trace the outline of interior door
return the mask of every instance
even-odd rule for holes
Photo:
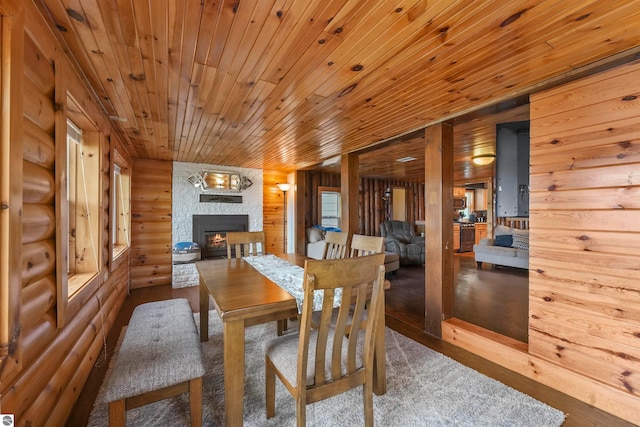
[[[394,220],[407,221],[406,208],[406,189],[398,187],[399,188],[393,188],[392,193],[392,219]]]

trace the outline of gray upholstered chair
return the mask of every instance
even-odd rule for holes
[[[417,236],[412,226],[407,221],[389,220],[380,224],[381,234],[385,241],[385,251],[392,252],[399,254],[401,265],[424,264],[425,260],[425,242],[424,237]]]

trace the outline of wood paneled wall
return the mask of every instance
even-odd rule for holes
[[[0,237],[3,242],[10,241],[17,235],[22,237],[11,250],[23,261],[18,271],[21,278],[20,294],[15,306],[8,308],[20,314],[21,327],[17,342],[9,348],[9,355],[18,362],[10,369],[0,369],[0,389],[2,413],[14,413],[18,425],[64,425],[67,418],[103,346],[103,336],[108,333],[125,297],[128,279],[128,250],[111,263],[109,248],[109,217],[110,149],[107,136],[111,133],[110,122],[104,117],[72,67],[60,53],[64,49],[56,45],[54,37],[31,2],[21,2],[15,13],[22,14],[29,29],[19,28],[24,34],[24,46],[7,57],[25,58],[21,78],[10,75],[2,78],[12,79],[9,84],[21,90],[24,103],[7,106],[6,114],[23,120],[22,132],[10,143],[12,147],[22,147],[20,175],[11,177],[19,183],[19,195],[13,195],[10,204],[23,206],[20,230],[11,229]],[[65,102],[54,107],[56,72],[65,83],[65,90],[77,100],[91,120],[102,133],[100,204],[100,274],[69,301],[64,327],[57,326],[56,274],[67,274],[56,270],[56,224],[65,219],[57,216],[54,204],[59,182],[55,178],[55,145],[66,141],[55,141],[54,110],[67,111]],[[119,147],[123,154],[128,153],[124,147]]]
[[[172,276],[172,222],[171,218],[172,206],[172,161],[134,159],[132,169],[131,204],[132,242],[131,279],[131,288],[171,284]]]
[[[531,97],[530,321],[529,326],[529,352],[609,386],[621,395],[636,397],[634,422],[640,422],[640,246],[640,178],[640,99],[640,62],[636,62]],[[617,393],[605,394],[593,389],[596,400],[611,398],[616,413],[628,416],[632,410],[615,397]]]
[[[640,227],[639,223],[640,191],[638,180],[640,165],[639,143],[640,139],[640,60],[531,96],[531,158],[529,304],[529,330],[528,345],[453,319],[443,321],[443,339],[535,380],[640,426],[640,333]]]
[[[359,225],[357,233],[367,235],[380,236],[380,223],[387,219],[383,197],[387,188],[401,187],[407,189],[407,220],[411,223],[417,220],[424,220],[424,184],[420,184],[388,180],[365,178],[360,178],[358,200],[358,207]],[[340,187],[340,174],[322,173],[309,171],[305,173],[306,177],[304,191],[307,208],[303,213],[305,228],[319,224],[318,211],[318,186],[335,187]]]
[[[284,205],[283,192],[277,187],[276,183],[283,183],[287,182],[287,174],[279,171],[269,171],[265,170],[263,173],[263,230],[265,234],[266,246],[266,251],[273,253],[282,253],[284,245]],[[293,240],[295,235],[289,235],[288,239]],[[294,203],[290,203],[288,207],[288,208]],[[292,217],[290,221],[294,221]]]

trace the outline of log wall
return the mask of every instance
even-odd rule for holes
[[[357,234],[380,236],[380,223],[386,219],[385,207],[383,197],[387,188],[405,188],[407,192],[407,221],[413,223],[417,220],[425,220],[424,184],[419,184],[399,181],[367,178],[359,178],[358,210],[359,224]],[[322,173],[309,171],[305,173],[304,199],[308,208],[304,210],[304,220],[305,228],[319,224],[318,212],[318,187],[341,187],[340,174]]]
[[[535,95],[531,99],[530,313],[529,330],[529,352],[615,389],[620,393],[637,397],[636,416],[640,405],[640,270],[640,226],[638,210],[640,203],[640,61]]]
[[[171,284],[172,274],[172,256],[171,252],[172,238],[172,223],[171,219],[172,201],[172,161],[134,159],[132,169],[131,200],[132,251],[131,268],[131,288],[137,288],[160,285]]]
[[[9,355],[0,366],[0,390],[2,413],[15,413],[17,426],[64,425],[103,346],[103,338],[109,331],[126,295],[128,276],[128,251],[112,262],[109,247],[110,144],[121,144],[115,137],[110,143],[111,124],[102,114],[72,66],[59,52],[63,51],[31,2],[18,2],[14,11],[26,26],[19,29],[24,35],[24,45],[9,55],[19,63],[24,62],[19,79],[12,74],[10,85],[19,90],[24,103],[11,105],[7,114],[22,122],[21,131],[10,143],[11,147],[21,147],[19,175],[10,177],[19,185],[19,194],[8,201],[11,206],[23,205],[19,230],[11,229],[1,235],[2,244],[18,240],[11,250],[21,261],[21,267],[16,269],[20,276],[19,297],[9,299],[17,302],[7,310],[19,314],[20,327],[16,345],[9,346]],[[56,253],[56,225],[66,219],[58,217],[55,207],[55,199],[58,183],[55,177],[55,144],[66,144],[66,140],[56,141],[55,111],[67,111],[66,103],[54,106],[56,81],[65,81],[65,90],[82,105],[90,121],[96,124],[101,134],[100,204],[100,275],[68,302],[64,327],[58,327],[57,273],[55,260],[62,255]],[[126,146],[119,146],[119,151],[128,157]],[[14,360],[10,369],[3,363]],[[7,54],[6,45],[2,54]]]

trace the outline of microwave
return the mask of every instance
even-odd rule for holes
[[[465,209],[466,207],[466,198],[454,198],[453,201],[453,205],[454,209]]]

